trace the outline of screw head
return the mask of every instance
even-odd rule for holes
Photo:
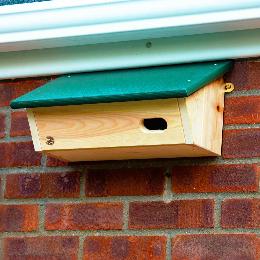
[[[150,41],[146,43],[146,47],[149,48],[153,47],[152,46],[152,43]]]
[[[225,83],[225,92],[228,93],[233,91],[234,89],[234,85],[231,83]]]
[[[47,136],[46,139],[46,144],[49,145],[53,145],[54,143],[54,138],[51,136]]]

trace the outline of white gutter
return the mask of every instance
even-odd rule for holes
[[[76,0],[52,0],[54,1],[0,7],[0,74],[0,78],[13,77],[22,77],[86,71],[94,70],[132,67],[207,60],[257,56],[260,55],[259,38],[259,31],[251,29],[260,29],[260,0],[231,0],[225,1],[201,0],[197,1],[191,0],[174,1],[170,0]],[[204,41],[213,39],[221,44],[227,45],[213,49]],[[25,68],[19,68],[14,71],[14,67],[22,61],[27,63],[22,66],[31,66],[31,73]],[[236,46],[232,51],[233,38],[229,32],[236,33],[234,37],[241,42],[236,42]],[[153,41],[147,57],[147,48],[145,48],[147,41]],[[187,43],[191,49],[185,50],[186,53],[179,53]],[[187,51],[190,53],[196,51],[201,53],[187,57]],[[61,53],[66,64],[58,63]],[[42,64],[49,53],[48,65]],[[170,43],[174,45],[168,48],[162,47]],[[250,39],[243,39],[238,34],[243,35]],[[183,42],[179,41],[192,41],[193,44]],[[123,57],[131,60],[120,61]],[[50,50],[35,50],[48,48]],[[104,57],[96,58],[106,53]],[[219,36],[214,38],[212,33]],[[155,49],[157,42],[157,55]],[[219,39],[220,36],[227,39]],[[60,49],[55,47],[66,47]],[[80,57],[78,51],[81,50]]]

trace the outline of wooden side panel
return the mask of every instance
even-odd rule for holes
[[[194,145],[188,144],[181,144],[179,145],[171,145],[149,146],[127,147],[101,148],[91,149],[68,150],[44,151],[48,155],[67,161],[88,161],[111,160],[139,159],[160,158],[188,157],[214,156],[216,156],[216,154],[212,152],[208,151],[203,148]]]
[[[183,130],[177,99],[163,99],[161,100],[135,101],[127,102],[120,102],[101,104],[93,104],[74,106],[66,106],[46,108],[37,108],[33,109],[34,114],[39,131],[39,136],[42,150],[82,149],[91,148],[145,146],[157,145],[184,144],[185,140]],[[143,125],[143,120],[148,118],[164,118],[167,122],[167,129],[158,131],[146,129]],[[54,142],[51,146],[46,143],[48,137],[52,137]]]
[[[37,126],[35,119],[34,114],[32,110],[33,109],[27,109],[27,116],[30,128],[31,133],[34,146],[35,151],[42,151],[41,146],[39,138],[39,134]]]
[[[215,81],[201,89],[187,98],[186,99],[186,103],[188,115],[188,119],[187,120],[191,123],[191,127],[194,143],[195,144],[216,153],[216,154],[221,155],[222,135],[223,122],[224,100],[224,82],[222,78]]]

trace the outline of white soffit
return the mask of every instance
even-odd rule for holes
[[[70,0],[54,0],[43,2],[0,7],[0,78],[21,77],[67,73],[107,69],[113,69],[209,60],[260,56],[260,0],[235,0],[223,1],[201,0],[197,1],[191,0],[174,1],[170,0]]]

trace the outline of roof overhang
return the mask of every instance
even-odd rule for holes
[[[191,0],[176,1],[165,0],[54,0],[45,2],[0,7],[0,61],[0,78],[10,78],[69,73],[124,68],[204,61],[260,56],[260,0],[231,0],[227,1]]]
[[[123,70],[107,71],[77,74],[62,76],[54,80],[50,81],[44,85],[24,95],[19,97],[11,102],[11,108],[23,108],[46,107],[74,105],[102,103],[130,101],[172,98],[183,98],[190,95],[206,85],[219,78],[232,68],[232,62],[228,61],[214,62],[185,64],[177,65],[153,67]]]

